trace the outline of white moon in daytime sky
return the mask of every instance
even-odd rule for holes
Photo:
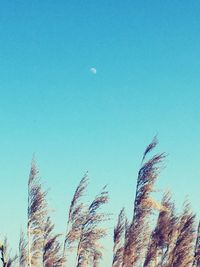
[[[98,73],[97,72],[96,68],[92,67],[91,69],[90,67],[90,72],[94,74]]]

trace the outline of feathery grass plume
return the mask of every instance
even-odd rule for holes
[[[169,217],[168,224],[168,242],[166,242],[166,244],[165,248],[162,252],[162,257],[161,255],[160,263],[158,266],[166,267],[171,266],[172,261],[173,257],[173,252],[175,248],[178,235],[178,231],[179,227],[180,216],[177,215],[175,211],[175,205],[172,201],[168,207],[169,213],[168,212]]]
[[[77,262],[76,266],[79,267],[88,266],[86,265],[90,262],[94,255],[101,254],[102,247],[100,246],[98,242],[101,238],[105,237],[107,231],[103,228],[99,224],[108,219],[108,215],[104,213],[100,213],[99,211],[102,206],[103,205],[108,202],[108,192],[106,191],[106,187],[104,187],[99,195],[97,195],[88,208],[88,210],[82,223],[80,239],[78,244],[77,253]]]
[[[169,202],[168,209],[169,210],[167,214],[165,214],[169,216],[168,221],[168,235],[167,242],[165,242],[165,246],[162,252],[162,255],[160,261],[160,265],[158,266],[166,267],[170,266],[171,261],[173,253],[172,253],[174,249],[176,242],[178,231],[179,221],[179,217],[176,215],[175,210],[175,205],[173,202]]]
[[[123,262],[124,241],[125,235],[125,225],[126,221],[124,208],[120,211],[120,215],[119,213],[117,224],[114,230],[114,239],[113,254],[113,258],[112,267],[121,267]]]
[[[95,250],[93,254],[92,261],[92,265],[91,263],[92,267],[99,267],[99,263],[102,258],[102,254],[100,250]]]
[[[8,251],[8,246],[7,237],[6,239],[5,237],[4,242],[5,243],[1,244],[0,249],[1,257],[0,255],[3,267],[9,267],[13,266],[14,262],[17,260],[18,256],[16,255],[13,257],[10,256],[11,252],[12,251]]]
[[[22,230],[20,234],[19,247],[19,267],[26,267],[27,265],[27,243],[25,239],[25,236],[23,231]]]
[[[42,253],[43,237],[44,225],[46,218],[47,213],[46,192],[42,190],[42,186],[38,177],[38,171],[34,159],[31,164],[31,168],[28,183],[28,220],[27,227],[28,245],[27,243],[28,249],[28,266],[30,267],[34,266],[35,267],[42,267]]]
[[[48,217],[45,224],[44,230],[43,249],[43,267],[50,267],[54,266],[58,267],[62,266],[63,260],[62,256],[60,253],[60,248],[61,248],[59,243],[58,238],[60,235],[54,235],[53,232],[54,228],[54,224],[51,223],[50,217]]]
[[[199,222],[197,232],[196,240],[195,249],[194,256],[193,267],[200,267],[200,220]]]
[[[152,141],[147,147],[145,150],[144,154],[143,155],[142,162],[143,162],[147,155],[149,153],[157,146],[158,142],[157,137],[155,136]]]
[[[166,192],[163,197],[161,204],[161,209],[158,216],[157,223],[155,228],[152,232],[148,246],[147,253],[145,259],[144,265],[142,266],[147,267],[152,265],[150,264],[154,264],[154,266],[164,266],[164,259],[167,252],[169,246],[172,228],[175,224],[172,224],[172,218],[174,221],[174,212],[173,214],[174,209],[174,205],[171,200],[171,196],[169,192]]]
[[[160,171],[160,165],[165,157],[164,153],[154,155],[150,160],[149,160],[143,164],[139,171],[138,175],[134,205],[133,219],[127,230],[128,236],[125,243],[124,252],[123,266],[128,267],[137,266],[138,262],[142,262],[144,257],[144,253],[147,245],[150,234],[148,228],[148,220],[154,208],[152,205],[152,201],[150,201],[150,194],[154,188],[154,184],[157,178]],[[143,158],[143,163],[148,154],[157,144],[157,139],[153,139],[152,143],[146,148]]]
[[[74,247],[73,247],[75,243],[79,241],[83,219],[85,216],[85,212],[84,205],[81,200],[83,196],[84,195],[88,185],[88,174],[86,173],[79,183],[77,187],[71,202],[68,217],[66,234],[64,242],[63,255],[63,260],[66,261],[66,250],[73,250]],[[63,261],[63,265],[64,267],[64,263]]]
[[[194,256],[193,252],[195,237],[195,215],[191,212],[189,203],[186,202],[184,205],[184,209],[179,219],[178,228],[178,232],[174,248],[172,252],[171,251],[172,254],[171,261],[168,266],[177,267],[190,267],[193,262]]]
[[[131,227],[129,226],[131,226],[127,218],[125,218],[125,237],[124,242],[123,253],[123,257],[122,266],[124,266],[126,267],[125,263],[126,264],[127,257],[126,259],[127,256],[127,252],[129,251],[124,251],[128,249],[129,240],[130,236],[130,231]]]

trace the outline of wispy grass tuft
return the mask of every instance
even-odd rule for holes
[[[144,161],[149,153],[156,147],[157,143],[157,139],[153,139],[153,140],[147,147],[144,153],[142,160],[143,164],[138,173],[135,201],[134,200],[133,218],[130,224],[126,230],[127,234],[124,250],[124,254],[123,267],[128,267],[137,266],[139,262],[143,262],[145,251],[147,246],[150,233],[148,221],[153,209],[155,209],[155,203],[150,195],[153,191],[155,182],[158,177],[160,171],[161,165],[165,157],[164,153],[154,155],[152,158],[145,162]]]
[[[113,258],[112,267],[121,267],[123,262],[124,248],[125,237],[125,233],[126,221],[125,212],[124,208],[120,211],[120,215],[119,213],[117,224],[114,230],[114,241],[113,254]]]
[[[133,207],[133,211],[131,220],[126,219],[124,208],[119,213],[113,236],[113,241],[112,260],[110,266],[115,267],[200,267],[200,222],[196,231],[196,216],[192,211],[188,202],[185,202],[181,213],[177,214],[174,203],[169,192],[164,193],[161,203],[154,199],[152,192],[155,192],[155,184],[162,168],[166,157],[165,153],[156,154],[149,158],[150,153],[154,150],[159,142],[155,136],[152,141],[146,148],[143,154],[141,166],[138,173],[135,197]],[[72,255],[76,257],[74,267],[100,267],[104,254],[104,249],[102,245],[102,239],[106,237],[108,228],[105,223],[110,219],[110,215],[102,209],[109,200],[108,190],[105,186],[90,204],[86,203],[84,198],[89,183],[88,174],[86,173],[79,183],[73,196],[66,221],[66,233],[63,237],[59,234],[55,233],[54,224],[50,218],[47,202],[47,192],[43,189],[35,161],[33,159],[28,182],[27,236],[21,231],[18,250],[18,255],[12,256],[11,252],[8,248],[8,243],[6,238],[0,246],[0,261],[3,267],[73,267],[70,259]],[[62,246],[60,240],[64,241]]]

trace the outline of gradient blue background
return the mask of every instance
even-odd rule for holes
[[[167,151],[166,167],[157,184],[157,188],[162,191],[166,188],[171,188],[179,209],[187,194],[192,204],[193,210],[199,214],[200,161],[200,18],[200,2],[192,0],[139,1],[127,0],[57,0],[13,0],[5,1],[1,0],[0,5],[0,152],[0,201],[1,205],[0,238],[7,234],[11,244],[16,244],[19,234],[20,226],[24,227],[26,219],[27,180],[32,154],[35,153],[45,188],[50,188],[49,199],[51,208],[55,210],[53,215],[58,231],[64,232],[67,209],[74,190],[80,179],[87,169],[91,178],[89,198],[96,194],[104,184],[108,184],[110,195],[110,202],[107,208],[114,213],[109,232],[112,238],[112,226],[121,207],[125,206],[129,217],[131,213],[137,174],[144,148],[157,133],[160,142],[158,151]],[[90,72],[92,66],[98,70],[96,76]],[[104,266],[109,266],[110,257],[106,256]],[[106,249],[106,255],[112,251],[109,245]]]

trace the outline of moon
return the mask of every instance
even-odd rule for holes
[[[91,67],[90,70],[91,73],[96,74],[97,73],[97,69],[93,67]]]

